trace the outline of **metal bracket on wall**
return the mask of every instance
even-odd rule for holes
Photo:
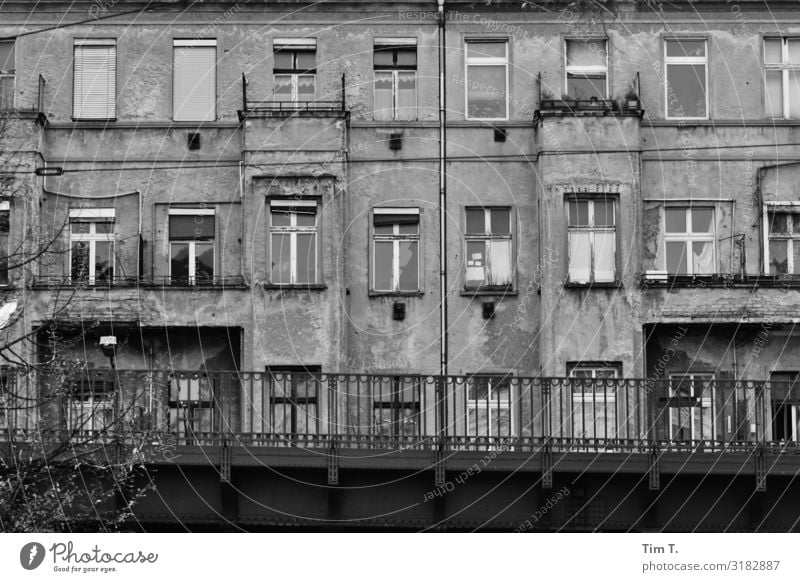
[[[339,485],[339,467],[338,452],[336,446],[336,442],[332,439],[328,452],[327,475],[327,479],[328,485]]]
[[[227,442],[223,442],[220,451],[220,481],[223,483],[230,483],[231,479],[231,452]]]
[[[660,460],[659,462],[660,455],[657,447],[653,447],[649,456],[648,477],[649,475],[649,490],[654,491],[660,491]]]
[[[767,473],[767,462],[765,453],[763,447],[759,446],[756,452],[755,457],[756,492],[765,492],[767,489],[766,483]]]
[[[545,443],[542,449],[542,489],[553,489],[553,476],[552,471],[553,467],[552,460],[552,453],[550,441],[549,437],[545,439]]]
[[[444,444],[441,439],[437,447],[434,461],[435,479],[435,487],[445,487],[445,465]]]

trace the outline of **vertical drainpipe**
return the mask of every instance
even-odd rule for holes
[[[446,39],[445,20],[445,0],[437,0],[438,4],[439,84],[439,226],[440,247],[439,252],[440,278],[440,374],[444,376],[448,374],[448,339],[447,294],[448,290],[447,277],[447,271],[446,222],[447,218],[446,195],[446,95],[445,77],[446,69],[445,59],[446,55],[445,46]]]

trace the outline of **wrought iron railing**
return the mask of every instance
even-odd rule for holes
[[[333,441],[342,447],[430,449],[442,446],[450,450],[535,450],[545,444],[555,451],[603,453],[646,453],[654,450],[718,453],[752,451],[756,446],[774,451],[800,453],[800,384],[711,380],[690,376],[678,380],[545,378],[498,376],[455,376],[332,374],[309,372],[206,372],[105,370],[37,372],[7,372],[2,382],[0,437],[52,430],[73,437],[98,440],[139,436],[158,442],[166,439],[181,445],[221,443],[279,447],[328,447]]]
[[[184,277],[154,276],[142,277],[130,276],[99,277],[92,280],[85,278],[74,278],[67,276],[35,276],[32,283],[34,288],[39,289],[51,287],[62,287],[94,289],[111,288],[140,287],[206,288],[225,287],[241,287],[246,285],[244,278],[240,275],[188,278]]]
[[[242,108],[239,116],[253,112],[282,113],[324,112],[333,113],[342,113],[346,111],[346,87],[344,73],[341,79],[341,97],[337,100],[279,100],[275,99],[267,100],[253,100],[248,97],[248,83],[246,75],[242,72]]]

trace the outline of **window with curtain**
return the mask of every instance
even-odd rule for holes
[[[278,101],[298,103],[315,101],[316,71],[316,39],[276,39],[273,44],[273,56],[274,60],[273,77],[273,88],[274,98]]]
[[[374,116],[376,120],[398,121],[403,120],[414,120],[417,116],[417,52],[416,39],[375,39],[373,56],[375,85],[374,98]]]
[[[800,274],[800,207],[774,207],[766,212],[767,222],[768,245],[766,249],[766,264],[768,268],[767,272],[771,274]]]
[[[73,51],[73,118],[77,120],[109,120],[116,118],[116,39],[84,39],[75,41]]]
[[[318,218],[317,202],[313,200],[271,200],[270,205],[270,244],[271,270],[270,280],[273,285],[290,285],[315,284],[318,280],[317,240]]]
[[[682,275],[712,274],[716,272],[715,251],[715,209],[711,207],[698,207],[666,206],[664,210],[664,222],[663,237],[665,264],[666,270],[669,274]]]
[[[467,288],[493,287],[497,286],[510,287],[512,283],[512,246],[511,209],[507,207],[486,208],[482,207],[468,207],[466,211],[466,223],[465,234],[466,254],[465,258],[466,266],[465,284]]]
[[[508,41],[492,39],[468,39],[465,44],[466,56],[465,60],[466,74],[466,119],[506,120],[508,115]]]
[[[616,242],[615,199],[607,197],[589,198],[567,198],[568,232],[569,279],[573,283],[610,282],[616,281]]]
[[[419,231],[419,208],[377,208],[373,210],[372,290],[378,292],[413,292],[420,290]]]
[[[70,211],[70,223],[69,227],[70,251],[69,263],[71,280],[76,283],[81,283],[91,285],[98,283],[113,283],[114,269],[114,251],[115,244],[114,223],[115,217],[113,209],[77,209]]]
[[[213,209],[196,209],[170,208],[169,213],[170,275],[170,279],[172,284],[194,285],[214,282],[215,268],[215,215]]]
[[[796,119],[800,117],[800,38],[778,38],[764,38],[765,105],[767,117],[774,118]]]
[[[174,39],[173,44],[173,117],[174,121],[214,121],[216,117],[216,68],[217,52],[216,39]]]

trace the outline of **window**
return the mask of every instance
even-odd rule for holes
[[[214,209],[187,209],[169,208],[170,279],[172,283],[194,285],[213,282],[215,269],[214,245],[215,235],[215,220]]]
[[[593,98],[603,100],[607,98],[607,52],[605,39],[566,40],[566,94],[577,100],[589,100]]]
[[[478,207],[466,209],[466,271],[465,284],[467,288],[474,288],[498,286],[509,287],[512,283],[512,241],[510,208],[490,208]]]
[[[796,371],[777,371],[770,374],[769,395],[772,405],[772,441],[800,441],[800,399],[797,394],[800,387],[800,374]]]
[[[73,77],[74,81],[73,100],[73,118],[79,120],[108,120],[115,119],[116,115],[115,105],[116,99],[116,39],[85,39],[75,41],[74,48],[74,64]]]
[[[170,376],[169,383],[168,416],[169,431],[183,437],[189,437],[190,442],[197,438],[200,433],[208,433],[214,430],[216,424],[216,393],[213,381],[205,374],[194,376],[185,375],[177,376]]]
[[[283,366],[268,368],[270,383],[270,425],[274,433],[285,435],[316,435],[320,433],[319,398],[321,368],[312,366]]]
[[[467,119],[503,120],[508,118],[508,40],[499,40],[482,39],[478,40],[466,40],[466,101]]]
[[[416,377],[375,377],[371,385],[373,405],[373,421],[375,433],[381,436],[390,437],[413,437],[421,435],[420,408],[420,380]]]
[[[419,209],[399,208],[375,208],[373,216],[373,290],[377,292],[413,292],[420,290],[419,231]]]
[[[113,410],[114,383],[110,380],[104,380],[84,378],[72,384],[65,406],[66,425],[68,430],[77,432],[90,431],[106,431],[110,429],[114,421]]]
[[[609,198],[587,199],[574,199],[567,200],[568,226],[569,280],[576,283],[607,282],[614,282],[616,278],[616,247],[615,202]]]
[[[765,91],[766,117],[777,118],[800,118],[800,38],[764,38]]]
[[[10,201],[0,201],[0,285],[9,285],[9,276],[10,230]]]
[[[15,40],[2,40],[0,43],[0,74],[4,73],[7,74],[14,74],[16,70],[15,65]]]
[[[374,114],[376,120],[386,120],[391,121],[416,119],[417,47],[417,39],[387,39],[375,39],[374,50],[374,69],[375,81]]]
[[[214,121],[216,117],[216,39],[200,39],[188,40],[175,39],[173,43],[173,120],[178,121]]]
[[[9,422],[9,410],[12,390],[15,388],[10,383],[13,376],[14,372],[9,370],[8,366],[0,367],[0,429],[8,428]]]
[[[114,273],[114,209],[80,209],[70,211],[70,275],[72,281],[92,285],[99,282],[112,282]]]
[[[714,274],[715,270],[715,235],[714,208],[692,207],[665,207],[664,212],[665,227],[664,232],[664,237],[666,264],[666,269],[669,274],[682,275]]]
[[[720,438],[721,415],[715,402],[715,389],[713,379],[713,374],[709,373],[670,374],[669,393],[669,405],[670,439],[678,441],[713,440]]]
[[[317,248],[318,210],[316,201],[304,200],[274,200],[270,202],[271,218],[270,226],[271,254],[271,283],[277,285],[316,284],[318,271]]]
[[[467,386],[467,430],[469,435],[484,437],[498,437],[513,436],[515,428],[513,423],[511,391],[511,378],[507,376],[492,376],[476,375],[468,379]]]
[[[277,101],[288,102],[307,102],[315,100],[316,52],[316,39],[276,39],[273,45],[274,61],[273,78],[274,96]]]
[[[616,399],[617,385],[609,381],[621,377],[621,364],[614,362],[601,362],[599,363],[568,363],[568,376],[575,380],[571,383],[572,393],[572,437],[582,439],[610,439],[618,437]]]
[[[666,118],[671,119],[704,119],[708,117],[707,89],[707,62],[706,41],[701,39],[666,39],[665,44],[665,59],[666,79],[665,88]]]
[[[766,258],[767,272],[773,274],[800,274],[800,208],[791,209],[787,208],[772,208],[766,212],[768,240]]]

